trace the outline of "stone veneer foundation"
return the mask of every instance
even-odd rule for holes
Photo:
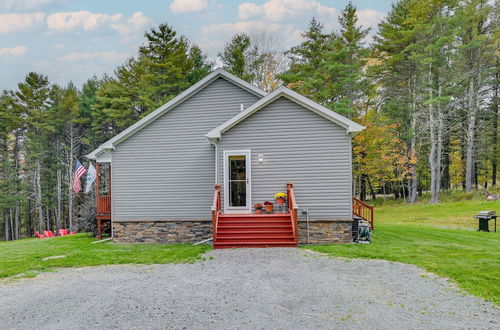
[[[113,241],[117,243],[162,243],[166,244],[193,243],[201,241],[212,237],[212,224],[211,220],[202,221],[142,221],[120,222],[113,222]]]
[[[352,219],[347,219],[345,220],[309,220],[309,243],[308,238],[307,221],[299,221],[299,245],[316,244],[348,243],[352,243]]]
[[[193,243],[201,241],[212,237],[211,220],[189,221],[173,221],[145,221],[113,222],[113,234],[115,243],[162,243],[166,244]],[[352,220],[309,220],[309,244],[352,243]],[[299,221],[299,244],[304,245],[308,244],[307,221]]]

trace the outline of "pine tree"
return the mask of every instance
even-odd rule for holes
[[[139,48],[139,63],[144,66],[144,83],[145,87],[149,92],[144,100],[148,111],[152,111],[177,95],[185,89],[189,87],[190,83],[186,78],[187,74],[194,68],[194,61],[189,55],[189,44],[185,36],[177,37],[177,32],[170,26],[166,24],[160,24],[157,28],[153,28],[145,33],[146,44]]]
[[[407,184],[408,188],[408,201],[412,203],[416,202],[418,177],[417,176],[417,154],[418,142],[417,138],[420,134],[420,126],[416,124],[420,119],[418,88],[422,75],[415,59],[410,56],[416,39],[414,22],[411,18],[411,10],[412,0],[404,0],[398,2],[393,6],[386,19],[379,24],[379,33],[374,38],[375,42],[374,50],[378,63],[370,68],[370,75],[374,77],[379,89],[378,93],[382,99],[381,110],[398,125],[400,137],[408,146],[407,153],[410,160]]]
[[[337,90],[331,91],[337,95],[341,96],[333,108],[337,112],[349,115],[359,114],[363,106],[365,95],[369,94],[369,83],[365,76],[364,71],[369,53],[369,49],[364,46],[364,41],[370,30],[369,28],[365,29],[359,26],[356,8],[350,2],[342,12],[339,18],[340,28],[340,35],[332,40],[331,52],[326,53],[338,61],[328,61],[336,64],[344,69],[338,73],[332,68],[335,78],[338,82]]]
[[[43,205],[44,197],[42,194],[42,181],[43,159],[47,156],[48,146],[48,132],[53,131],[52,123],[49,121],[50,115],[51,98],[50,97],[51,87],[47,77],[33,72],[31,72],[26,77],[24,82],[18,84],[19,91],[16,94],[16,101],[21,108],[22,114],[25,118],[25,142],[26,154],[25,171],[30,178],[28,187],[29,197],[33,200],[38,220],[38,228],[41,232],[46,226],[45,220],[46,218]]]
[[[20,141],[17,127],[18,129],[20,122],[20,117],[13,101],[12,94],[8,91],[4,91],[0,96],[0,218],[4,224],[0,226],[0,233],[3,228],[3,236],[5,240],[20,239],[20,223],[20,203],[23,198],[20,187],[19,170],[19,147]]]
[[[96,101],[92,106],[92,129],[97,135],[97,141],[103,141],[113,136],[176,96],[208,73],[212,65],[197,46],[190,47],[186,37],[177,37],[177,33],[167,24],[160,24],[157,28],[153,28],[145,34],[147,40],[145,44],[139,48],[139,57],[130,59],[116,69],[113,77],[104,77],[96,93]]]
[[[214,65],[207,57],[197,45],[193,45],[189,51],[189,57],[193,64],[193,67],[187,75],[187,79],[189,86],[197,82],[203,78],[210,73]]]
[[[356,9],[350,2],[342,12],[339,18],[341,29],[339,34],[324,34],[322,25],[315,19],[311,20],[308,31],[302,35],[306,40],[300,45],[291,49],[290,54],[292,63],[289,70],[280,76],[287,85],[298,92],[307,96],[327,107],[337,112],[350,117],[361,112],[365,105],[369,87],[368,81],[364,77],[364,72],[368,50],[364,45],[364,40],[369,30],[358,27]]]
[[[320,95],[321,90],[323,90],[325,83],[325,78],[322,73],[324,66],[324,55],[326,48],[328,37],[323,31],[323,25],[314,18],[309,23],[308,30],[301,35],[306,40],[299,45],[291,48],[287,53],[291,60],[290,68],[285,72],[279,76],[283,81],[285,85],[301,94],[306,96],[323,105],[328,101],[329,97],[325,98]]]
[[[464,80],[464,84],[465,94],[467,98],[465,101],[466,106],[465,151],[465,162],[466,166],[465,175],[465,187],[466,191],[471,191],[474,181],[474,174],[475,160],[474,158],[478,119],[482,112],[485,108],[482,101],[482,94],[487,86],[489,78],[487,72],[488,68],[495,65],[495,52],[498,52],[498,43],[495,48],[494,36],[491,31],[498,28],[498,18],[491,17],[494,11],[493,5],[488,0],[468,0],[462,2],[456,13],[455,18],[459,21],[457,34],[462,44],[458,47],[459,61],[457,64],[461,64]]]
[[[255,83],[257,69],[262,61],[262,58],[258,51],[257,47],[253,45],[249,36],[243,33],[234,35],[230,42],[226,44],[223,51],[218,54],[218,55],[221,60],[223,65],[223,69],[249,82]]]

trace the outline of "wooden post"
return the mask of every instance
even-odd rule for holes
[[[101,239],[102,237],[102,231],[101,222],[103,222],[99,219],[97,219],[97,233],[96,237],[97,239]]]
[[[111,163],[109,163],[108,168],[108,194],[111,198],[111,183],[112,185],[111,178]]]
[[[100,195],[100,163],[96,162],[96,190],[97,202]]]
[[[100,163],[96,162],[96,208],[97,216],[96,220],[97,224],[97,233],[96,238],[101,239],[102,238],[102,234],[101,221],[99,218],[100,198]]]
[[[217,238],[217,229],[218,223],[217,225],[218,218],[218,214],[221,208],[220,199],[220,194],[221,186],[218,184],[215,185],[214,198],[212,208],[212,227],[213,243],[215,243]]]

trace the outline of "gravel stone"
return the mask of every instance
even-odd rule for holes
[[[0,285],[0,329],[93,329],[97,328],[116,329],[349,329],[500,329],[500,310],[492,304],[459,290],[448,280],[425,272],[415,266],[380,260],[332,259],[307,250],[288,248],[242,249],[214,250],[206,254],[206,260],[192,264],[173,264],[140,266],[128,265],[91,267],[61,270],[51,273],[44,273],[33,279],[25,279]]]

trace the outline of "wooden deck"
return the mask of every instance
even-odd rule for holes
[[[108,178],[107,187],[108,187],[107,192],[101,192],[102,175],[103,175],[100,163],[96,163],[96,210],[97,234],[97,238],[102,238],[102,233],[106,231],[111,228],[111,187],[111,165],[108,165],[108,169],[107,178]]]

